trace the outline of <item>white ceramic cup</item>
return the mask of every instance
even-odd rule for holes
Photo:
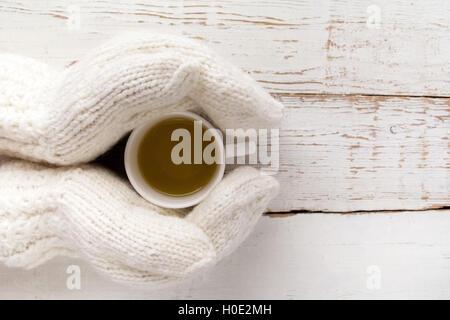
[[[170,118],[179,117],[187,118],[196,121],[202,121],[202,125],[209,129],[215,128],[206,120],[198,115],[191,112],[176,112],[166,114],[152,119],[148,122],[132,131],[131,135],[128,139],[125,150],[125,167],[127,175],[134,189],[146,200],[159,206],[169,208],[183,208],[195,205],[202,201],[220,181],[223,177],[225,168],[225,153],[223,140],[219,130],[211,130],[217,144],[216,152],[218,152],[218,157],[223,160],[218,163],[214,175],[207,185],[195,193],[184,196],[172,196],[161,193],[148,184],[143,177],[139,169],[138,162],[138,148],[145,135],[153,126],[162,121]]]

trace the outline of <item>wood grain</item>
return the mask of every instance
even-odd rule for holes
[[[282,183],[282,192],[269,209],[273,211],[308,210],[331,211],[425,209],[444,207],[450,204],[449,124],[450,102],[445,98],[364,96],[355,96],[358,92],[381,95],[398,94],[447,96],[450,92],[449,72],[450,60],[450,39],[448,29],[448,1],[418,1],[407,4],[401,1],[378,1],[377,5],[381,12],[380,29],[370,28],[366,25],[368,2],[352,3],[348,1],[243,1],[184,1],[131,3],[123,1],[81,1],[70,7],[65,1],[25,2],[0,0],[0,49],[27,55],[61,66],[71,63],[100,42],[124,30],[142,29],[183,34],[208,44],[249,72],[267,89],[277,95],[287,107],[281,133],[281,164],[279,177]],[[312,94],[351,93],[345,96]]]
[[[281,194],[270,206],[271,211],[307,210],[334,211],[429,209],[450,206],[450,99],[370,96],[305,96],[299,95],[289,96],[283,95],[278,97],[286,107],[285,116],[282,122],[280,134],[280,167],[278,177],[281,182]]]
[[[300,214],[287,218],[262,218],[248,240],[236,251],[207,273],[177,286],[159,290],[142,290],[117,285],[96,274],[92,268],[80,260],[59,258],[39,268],[29,271],[0,267],[0,299],[24,298],[29,299],[381,299],[450,299],[450,210],[422,212],[406,212],[393,214],[351,215],[329,214]],[[81,290],[69,290],[66,286],[68,266],[73,264],[81,267]]]
[[[207,44],[249,73],[287,106],[281,132],[281,165],[278,176],[282,186],[282,193],[270,206],[271,211],[293,211],[297,214],[281,213],[265,215],[243,246],[208,273],[176,287],[153,291],[142,291],[119,286],[99,276],[84,261],[59,258],[39,268],[29,271],[0,267],[0,299],[62,299],[116,298],[156,299],[275,299],[450,298],[450,209],[432,210],[450,206],[450,77],[450,2],[442,0],[383,0],[371,1],[331,0],[299,1],[289,0],[203,1],[199,0],[139,1],[112,0],[67,2],[62,0],[32,1],[0,0],[0,52],[6,51],[30,56],[60,67],[71,64],[101,42],[123,31],[142,30],[180,34]],[[80,265],[82,273],[82,289],[73,291],[66,289],[67,267],[72,264]],[[383,212],[361,215],[359,211],[398,210],[429,210],[425,212]],[[304,214],[303,210],[339,212],[358,211],[353,214]],[[368,283],[373,275],[380,280],[379,287],[372,288]]]
[[[276,172],[281,184],[281,193],[271,204],[269,209],[276,212],[314,210],[335,212],[386,210],[423,210],[450,206],[450,98],[416,98],[372,96],[292,95],[277,95],[278,99],[286,106],[284,119],[281,124],[279,145],[280,155],[280,165]],[[99,159],[100,163],[126,178],[123,159],[126,137]]]
[[[32,56],[59,65],[68,64],[102,41],[124,30],[141,29],[180,34],[196,39],[211,46],[234,63],[250,73],[270,92],[354,94],[407,95],[418,96],[450,96],[450,34],[449,30],[450,2],[435,0],[403,1],[399,0],[357,1],[266,1],[256,0],[198,1],[144,1],[132,2],[120,0],[88,1],[78,1],[73,4],[62,0],[38,1],[10,1],[0,1],[0,52],[5,50]]]

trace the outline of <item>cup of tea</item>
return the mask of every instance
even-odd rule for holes
[[[205,119],[193,112],[175,112],[156,117],[133,131],[128,139],[125,150],[125,167],[127,175],[134,189],[146,200],[159,206],[169,208],[182,208],[192,206],[202,201],[220,181],[223,177],[225,168],[225,150],[221,132]]]

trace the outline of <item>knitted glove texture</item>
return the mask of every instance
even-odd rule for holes
[[[223,61],[208,49],[190,40],[166,35],[129,34],[106,44],[63,71],[53,69],[32,59],[5,54],[0,56],[0,104],[2,112],[0,119],[0,149],[4,153],[34,160],[63,165],[76,164],[93,160],[108,149],[127,132],[143,123],[156,114],[163,112],[196,109],[203,111],[221,128],[249,128],[270,127],[278,125],[281,115],[282,105],[263,90],[249,76],[233,66]]]
[[[282,106],[256,84],[250,77],[223,61],[208,49],[192,41],[167,35],[131,34],[111,41],[64,70],[56,70],[32,59],[8,54],[0,54],[0,154],[36,161],[10,160],[0,164],[0,261],[11,267],[33,268],[58,255],[82,256],[101,273],[118,282],[134,285],[155,285],[183,279],[212,265],[235,249],[246,237],[278,191],[278,184],[275,179],[249,167],[238,168],[226,176],[204,201],[190,211],[159,208],[144,200],[123,179],[96,165],[83,164],[98,157],[129,131],[163,112],[190,109],[205,113],[221,128],[244,128],[273,127],[279,124]]]

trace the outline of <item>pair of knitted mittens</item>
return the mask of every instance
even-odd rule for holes
[[[278,184],[275,179],[249,167],[241,167],[228,174],[204,201],[190,211],[163,209],[143,200],[127,182],[103,168],[87,163],[105,152],[129,131],[161,113],[189,109],[204,112],[221,128],[265,128],[278,126],[282,113],[282,106],[263,90],[247,74],[224,62],[208,49],[190,40],[167,35],[149,34],[129,34],[107,43],[69,67],[59,71],[30,58],[0,53],[0,154],[26,160],[7,160],[0,163],[0,261],[11,267],[33,268],[58,255],[82,256],[101,273],[116,281],[134,285],[149,285],[179,280],[212,265],[239,245],[252,229],[272,198],[277,194]]]

